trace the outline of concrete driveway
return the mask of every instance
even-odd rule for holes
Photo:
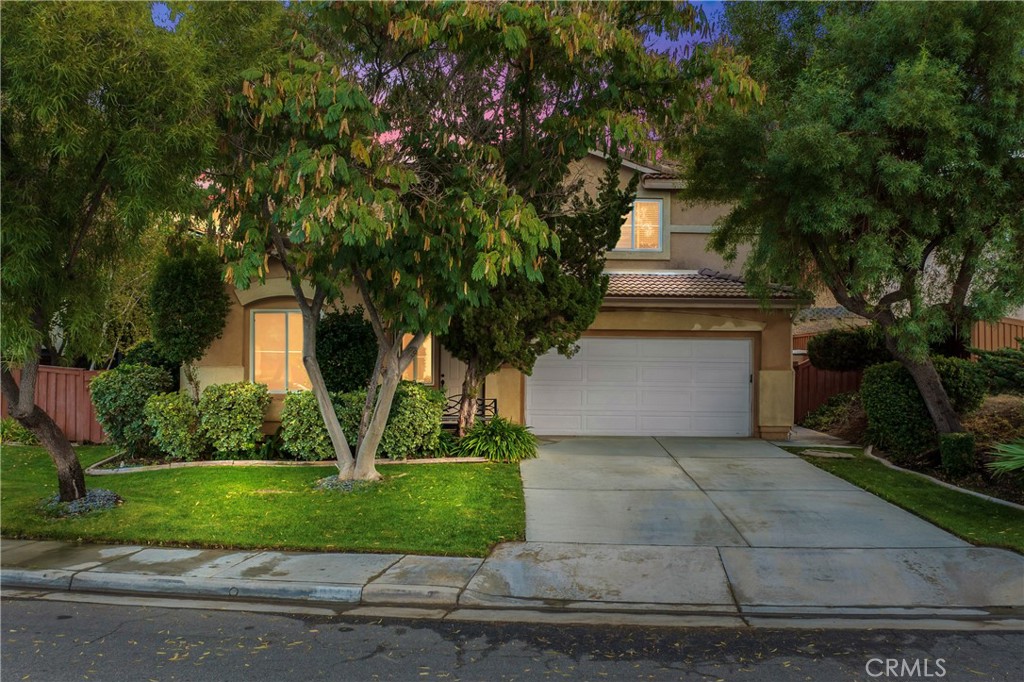
[[[953,612],[981,617],[992,609],[1024,608],[1024,557],[1007,551],[976,547],[764,441],[749,439],[623,437],[619,438],[567,438],[542,445],[539,458],[522,464],[527,520],[526,542],[499,546],[470,583],[462,602],[478,606],[509,603],[541,605],[603,602],[611,608],[662,608],[751,614],[824,613]]]

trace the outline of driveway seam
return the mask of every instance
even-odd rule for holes
[[[700,484],[697,480],[690,476],[678,461],[657,437],[651,436],[665,452],[668,456],[683,473],[688,478],[693,481],[699,491],[706,497],[708,501],[729,524],[736,532],[739,537],[746,543],[748,547],[753,547],[750,541],[740,530],[733,521],[715,502],[704,488]],[[719,547],[715,544],[716,552]]]

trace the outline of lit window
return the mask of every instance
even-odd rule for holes
[[[270,392],[308,390],[312,387],[302,361],[302,350],[303,334],[301,313],[288,311],[254,311],[252,318],[252,374],[254,383],[266,384]]]
[[[433,369],[432,336],[428,335],[419,349],[413,361],[402,374],[402,379],[408,381],[413,381],[424,384],[433,384]],[[412,340],[413,335],[407,333],[403,338],[403,348]]]
[[[661,250],[661,235],[662,201],[658,199],[639,199],[634,202],[633,208],[624,220],[619,239],[614,250],[626,251]]]

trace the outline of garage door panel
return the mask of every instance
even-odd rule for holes
[[[638,367],[634,364],[613,364],[601,362],[603,363],[586,365],[585,375],[587,383],[605,383],[634,385],[637,381]]]
[[[638,433],[637,415],[591,413],[585,416],[583,422],[584,434],[600,434],[615,435],[623,433]]]
[[[638,405],[638,392],[634,390],[622,390],[600,389],[591,387],[587,389],[584,399],[584,403],[588,408],[614,410],[623,410],[634,411]]]
[[[647,360],[690,360],[693,356],[693,347],[692,340],[687,339],[670,338],[666,339],[647,339],[642,342],[642,355]]]
[[[617,361],[640,358],[639,339],[582,339],[579,345],[587,351],[586,361],[593,361],[598,360]]]
[[[642,383],[651,384],[684,384],[692,382],[693,378],[694,368],[690,363],[666,363],[661,364],[653,363],[645,363],[640,369],[640,379]]]
[[[684,388],[678,389],[641,389],[640,394],[640,406],[651,412],[664,412],[677,413],[692,410],[692,392]]]
[[[538,384],[558,384],[571,382],[576,383],[580,383],[584,382],[586,366],[581,364],[566,364],[551,365],[546,367],[535,366],[534,371],[534,381]]]
[[[694,368],[694,382],[698,384],[715,386],[730,385],[745,385],[749,383],[750,379],[749,365],[737,363],[705,363]]]
[[[715,415],[694,415],[691,419],[691,425],[696,435],[725,436],[744,436],[749,435],[749,422],[746,415],[735,414],[731,415],[725,414],[717,414]]]
[[[647,433],[659,435],[682,432],[688,433],[692,431],[691,418],[688,416],[672,415],[648,415],[644,414],[639,416],[638,421],[639,431],[642,433]]]
[[[749,405],[748,393],[744,389],[724,390],[716,389],[714,390],[703,390],[695,392],[692,406],[695,411],[702,412],[746,413]]]
[[[649,435],[750,436],[750,341],[735,339],[654,338],[582,338],[579,352],[572,359],[549,353],[539,359],[532,377],[526,379],[526,421],[538,435]]]
[[[534,391],[531,395],[537,411],[552,411],[567,410],[584,407],[585,393],[584,389],[560,388],[546,388],[546,390]]]

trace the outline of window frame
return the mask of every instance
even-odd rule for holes
[[[639,197],[634,199],[630,214],[631,244],[635,245],[628,248],[622,248],[614,247],[610,252],[623,253],[659,253],[664,251],[664,233],[665,229],[664,214],[664,199],[658,198]],[[635,224],[636,214],[636,205],[640,203],[658,203],[658,244],[656,248],[639,248],[635,246],[636,242],[636,228]]]
[[[289,321],[289,314],[297,314],[301,316],[301,311],[297,308],[254,308],[250,310],[249,321],[249,365],[248,378],[250,383],[257,383],[255,377],[255,338],[256,334],[255,321],[256,314],[285,314],[285,335],[284,390],[273,390],[268,387],[268,392],[272,395],[284,395],[290,392],[288,388],[289,382],[289,364],[287,360],[290,322]],[[302,334],[301,324],[299,329]]]
[[[431,340],[431,345],[429,361],[431,374],[431,383],[426,383],[413,379],[414,382],[424,386],[431,386],[435,388],[439,387],[438,379],[439,367],[439,346],[437,338],[432,334],[428,334],[426,338]],[[415,369],[417,360],[415,356],[412,361],[406,369],[413,368],[413,376],[417,375]],[[412,336],[412,334],[405,333],[403,336],[403,351],[405,347],[405,336]],[[408,381],[403,376],[402,381]]]

